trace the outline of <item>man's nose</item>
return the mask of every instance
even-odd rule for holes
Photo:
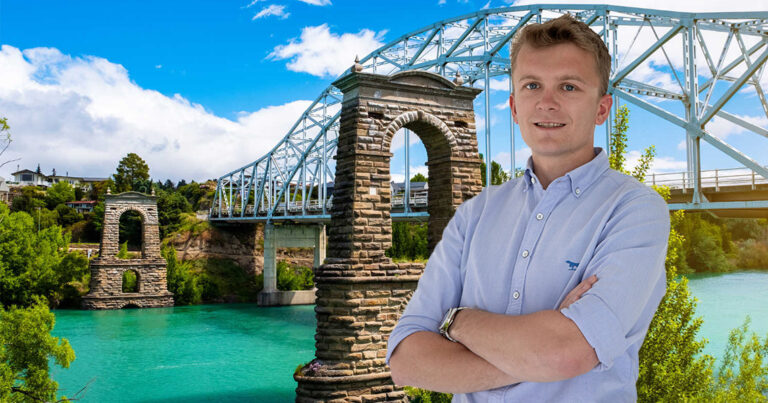
[[[537,108],[541,110],[555,110],[559,109],[559,103],[554,92],[550,90],[543,90],[541,93],[541,97],[537,104]]]

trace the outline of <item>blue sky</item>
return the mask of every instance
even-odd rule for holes
[[[97,1],[42,1],[0,0],[0,114],[9,118],[14,141],[2,159],[22,158],[0,170],[6,179],[17,167],[34,169],[39,163],[46,174],[54,167],[60,175],[107,176],[113,173],[119,159],[129,152],[137,152],[149,163],[154,179],[204,179],[216,177],[260,157],[280,139],[308,105],[354,59],[406,33],[438,21],[490,7],[511,5],[503,0],[467,1],[446,0],[369,2],[332,0],[154,1],[111,2]],[[683,138],[682,131],[633,107],[629,148],[636,154],[651,143],[658,147],[658,172],[679,170],[686,153],[678,147]],[[508,93],[497,89],[491,93],[493,146],[492,154],[509,170],[509,110],[502,108]],[[764,139],[725,127],[718,129],[732,143],[766,165],[766,153],[748,151],[767,150]],[[743,94],[730,111],[753,118],[765,128],[768,121],[756,105],[754,94]],[[723,168],[739,166],[735,161],[704,148],[703,168]],[[683,1],[674,6],[684,10],[718,10],[717,1]],[[411,173],[423,171],[424,147],[416,144],[412,150]],[[768,9],[768,2],[727,4],[730,10]],[[402,173],[402,149],[393,157],[393,178]],[[664,67],[659,67],[646,76],[651,80],[664,80]],[[631,2],[653,8],[668,8],[664,1]],[[517,135],[516,155],[526,157],[526,147]],[[598,128],[597,144],[601,145],[604,131]],[[482,115],[482,101],[476,111]]]

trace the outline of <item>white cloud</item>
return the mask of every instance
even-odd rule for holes
[[[680,172],[687,169],[687,164],[685,161],[675,160],[673,157],[655,156],[648,173]],[[625,166],[631,171],[639,164],[641,155],[642,155],[641,151],[635,150],[631,150],[627,153]]]
[[[428,167],[425,165],[421,165],[419,166],[413,166],[409,167],[409,174],[411,178],[419,173],[428,178]],[[390,180],[395,182],[400,183],[404,182],[405,177],[404,170],[401,170],[397,173],[393,173],[395,172],[390,173]]]
[[[201,180],[216,177],[245,164],[266,153],[281,139],[309,105],[311,101],[296,101],[281,105],[267,107],[251,113],[244,112],[235,120],[219,117],[179,95],[167,96],[153,90],[142,88],[132,81],[127,70],[122,66],[98,57],[70,57],[53,48],[36,48],[23,51],[4,44],[0,50],[0,71],[4,72],[0,85],[0,109],[11,125],[14,140],[5,158],[21,158],[20,167],[34,169],[38,162],[47,174],[53,169],[75,175],[105,177],[113,173],[119,160],[131,151],[139,154],[149,165],[153,179],[192,179]],[[4,174],[15,170],[16,164],[11,165]]]
[[[438,3],[438,5],[442,5],[446,4],[446,0],[439,0]]]
[[[330,0],[298,0],[300,1],[307,4],[318,6],[323,6],[330,5],[332,4]]]
[[[491,78],[489,81],[489,86],[491,90],[496,91],[509,91],[509,75],[505,75],[500,78]]]
[[[338,76],[346,69],[352,66],[356,55],[362,57],[383,45],[382,39],[386,31],[375,32],[367,29],[362,30],[356,34],[346,33],[340,35],[332,33],[326,24],[318,26],[304,28],[299,39],[291,40],[288,44],[277,46],[268,57],[277,60],[289,59],[287,66],[289,70],[308,73],[323,78]]]
[[[523,168],[525,167],[528,159],[531,155],[531,148],[526,147],[519,149],[515,150],[515,164],[518,168],[522,167]],[[505,151],[503,152],[499,152],[493,156],[493,160],[501,164],[505,171],[509,171],[510,162],[510,152]]]
[[[390,152],[393,153],[399,149],[403,148],[405,136],[402,130],[399,130],[394,136],[391,143],[390,148]],[[421,142],[421,140],[415,132],[411,131],[409,138],[409,145],[413,145]]]
[[[243,7],[244,8],[249,8],[255,5],[259,2],[265,0],[252,0],[249,4]]]
[[[740,134],[746,132],[752,132],[727,120],[717,117],[715,117],[707,123],[705,127],[706,131],[713,136],[724,140],[729,136],[735,134]],[[759,127],[766,128],[768,127],[768,118],[764,116],[735,115],[740,118]]]
[[[500,110],[508,110],[509,108],[509,101],[505,101],[503,102],[498,104],[494,106],[495,109]]]
[[[686,150],[687,145],[685,140],[682,140],[679,144],[678,142],[677,149],[680,150]]]
[[[158,69],[162,69],[163,66],[161,65],[163,64],[161,64],[155,65],[155,68]]]
[[[291,13],[285,12],[285,6],[281,5],[272,5],[266,7],[252,17],[252,20],[256,20],[262,18],[270,16],[276,16],[284,19],[291,15],[289,14]]]

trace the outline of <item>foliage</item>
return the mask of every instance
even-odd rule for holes
[[[116,172],[113,176],[116,189],[115,190],[119,193],[138,189],[134,187],[134,184],[141,181],[145,181],[149,179],[149,168],[145,161],[138,155],[134,153],[128,153],[119,163],[117,167]],[[150,190],[147,187],[147,192]]]
[[[495,161],[492,161],[491,166],[491,179],[492,177],[491,185],[500,185],[510,179],[510,174],[504,171],[499,163]],[[484,187],[486,186],[486,165],[483,154],[481,152],[480,157],[481,161],[481,180]]]
[[[61,294],[63,285],[71,281],[80,279],[86,273],[88,264],[86,257],[78,252],[67,253],[69,239],[56,224],[38,232],[31,217],[25,212],[10,213],[4,204],[0,204],[0,304],[7,306],[12,304],[24,306],[31,304],[35,296],[42,296],[48,299],[50,303],[55,304]]]
[[[764,361],[764,358],[768,358],[768,334],[762,342],[756,334],[747,335],[750,320],[748,316],[742,325],[730,331],[728,343],[723,361],[718,371],[715,391],[711,401],[722,402],[747,402],[768,401],[768,360]]]
[[[160,190],[157,202],[158,208],[158,216],[160,227],[160,235],[162,240],[169,234],[175,231],[180,227],[183,213],[192,212],[192,207],[187,199],[181,193],[175,192],[168,192]]]
[[[428,182],[428,178],[424,175],[420,173],[416,173],[410,180],[410,182]]]
[[[137,211],[133,210],[128,210],[121,215],[119,219],[119,241],[122,243],[127,242],[129,248],[133,250],[140,249],[143,241],[143,223],[141,214]]]
[[[277,289],[286,291],[299,290],[310,290],[314,288],[314,274],[310,268],[303,266],[292,266],[287,263],[282,261],[278,261],[276,269],[277,271]]]
[[[425,390],[408,386],[405,386],[405,391],[409,398],[412,403],[450,403],[452,399],[452,394],[443,393]]]
[[[198,304],[202,301],[201,296],[202,292],[198,286],[196,279],[190,271],[190,264],[178,261],[176,252],[173,247],[163,247],[162,254],[167,263],[167,278],[168,290],[174,294],[174,301],[176,305],[183,305]]]
[[[120,244],[119,250],[116,256],[119,259],[128,259],[129,255],[127,245],[127,241]]]
[[[49,369],[50,359],[63,368],[67,368],[76,357],[67,339],[51,337],[51,332],[55,323],[55,316],[49,311],[44,299],[35,299],[33,304],[27,308],[12,306],[7,310],[0,306],[0,402],[28,402],[56,400],[58,384],[50,378]]]
[[[425,223],[401,222],[394,222],[392,225],[392,246],[386,250],[386,255],[393,259],[422,260],[427,259],[427,235],[428,225]]]
[[[122,292],[127,293],[134,293],[139,291],[138,289],[137,274],[132,270],[125,270],[122,275]]]
[[[75,191],[69,183],[61,181],[47,188],[46,192],[45,201],[48,209],[55,209],[59,205],[75,200]]]
[[[678,224],[677,229],[685,238],[682,250],[686,258],[687,266],[682,268],[681,272],[705,271],[710,272],[726,272],[735,268],[729,260],[729,254],[733,249],[730,235],[725,226],[713,221],[708,215],[696,213],[688,213]]]
[[[30,214],[38,208],[43,208],[46,206],[45,197],[45,192],[42,191],[35,186],[26,186],[21,189],[21,194],[15,197],[12,202],[11,209],[12,212],[24,211]]]
[[[83,220],[83,215],[74,208],[68,206],[64,204],[59,204],[54,209],[58,218],[58,224],[64,227],[70,226],[74,224]]]

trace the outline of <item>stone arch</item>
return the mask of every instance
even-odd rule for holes
[[[116,195],[106,195],[104,223],[99,257],[91,261],[90,266],[91,275],[90,292],[83,299],[83,306],[88,309],[120,309],[129,302],[141,307],[158,307],[173,306],[172,293],[167,291],[166,262],[160,253],[159,225],[156,197],[136,192],[127,192]],[[119,246],[119,219],[126,211],[137,211],[142,218],[142,259],[121,260],[116,257]],[[126,296],[122,289],[123,283],[123,273],[129,270],[135,272],[137,279],[137,290],[129,296],[130,300],[126,301]]]
[[[458,143],[454,135],[445,122],[433,115],[427,112],[419,110],[411,110],[403,113],[396,117],[385,129],[385,136],[383,140],[383,146],[385,150],[389,150],[391,146],[391,142],[396,133],[402,128],[412,129],[421,139],[427,149],[430,154],[430,147],[436,152],[443,152],[448,151],[447,155],[429,155],[429,159],[450,156],[450,152],[456,148]]]
[[[293,377],[298,381],[297,401],[323,401],[337,398],[341,392],[375,401],[407,401],[405,394],[393,384],[384,360],[388,335],[416,285],[424,268],[421,263],[393,263],[384,253],[392,243],[390,172],[391,143],[396,131],[407,127],[421,138],[427,151],[429,175],[428,210],[429,214],[428,253],[437,244],[445,227],[459,205],[482,190],[473,100],[482,90],[457,85],[436,74],[419,71],[402,72],[389,77],[353,71],[333,83],[344,95],[340,117],[336,159],[336,172],[328,238],[328,257],[315,274],[317,324],[315,365],[303,369]]]

